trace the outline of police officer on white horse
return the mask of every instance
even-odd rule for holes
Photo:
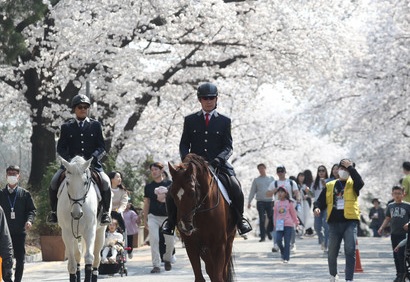
[[[251,231],[252,228],[247,220],[243,218],[244,206],[244,198],[239,181],[236,177],[233,167],[228,161],[233,151],[231,131],[231,119],[221,114],[216,111],[218,95],[217,87],[211,83],[204,83],[197,88],[197,99],[201,103],[202,109],[198,112],[185,117],[183,131],[180,143],[180,154],[182,161],[188,153],[194,153],[201,156],[215,169],[219,172],[218,176],[225,186],[232,201],[233,207],[238,219],[237,224],[239,234],[244,234]],[[176,222],[176,206],[171,197],[167,197],[168,220],[164,225],[162,230],[164,234],[173,235]]]
[[[107,225],[111,222],[111,218],[109,212],[111,201],[111,193],[110,180],[103,170],[101,160],[106,153],[104,140],[101,123],[88,117],[90,101],[86,95],[80,94],[73,97],[71,104],[75,117],[67,121],[61,126],[60,135],[57,145],[57,153],[68,162],[77,155],[82,156],[87,160],[93,158],[92,163],[92,167],[100,176],[102,183],[100,189],[102,200],[102,206],[103,210],[101,218],[101,225]],[[57,223],[57,201],[58,183],[61,175],[65,167],[61,167],[52,178],[49,190],[51,209],[48,219],[48,223]]]

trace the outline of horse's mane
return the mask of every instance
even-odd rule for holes
[[[189,153],[184,159],[183,162],[180,166],[184,167],[185,168],[187,167],[189,163],[192,163],[196,168],[200,175],[204,175],[207,171],[208,165],[207,167],[207,163],[204,158],[198,155]]]

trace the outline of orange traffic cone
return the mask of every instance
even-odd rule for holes
[[[361,264],[359,248],[358,247],[358,242],[356,239],[356,259],[355,268],[354,272],[357,273],[362,273],[363,271]]]

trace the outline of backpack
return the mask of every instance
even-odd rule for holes
[[[293,181],[289,179],[285,179],[289,182],[290,182],[292,193],[293,191]],[[274,182],[276,182],[274,184],[276,189],[277,187],[278,189],[278,184],[276,179]]]

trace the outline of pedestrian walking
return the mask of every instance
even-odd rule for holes
[[[322,191],[318,199],[314,204],[314,210],[315,216],[320,216],[322,211],[327,210],[327,222],[329,226],[328,259],[328,264],[330,276],[330,281],[337,281],[338,277],[337,262],[339,251],[342,240],[344,241],[345,265],[345,281],[353,281],[356,258],[356,250],[357,230],[360,219],[360,213],[358,199],[361,190],[364,185],[362,178],[355,168],[353,162],[348,159],[342,159],[339,164],[338,179],[328,182]]]
[[[405,263],[405,246],[399,247],[398,246],[406,237],[408,231],[408,227],[410,219],[410,203],[403,201],[404,195],[404,189],[399,186],[394,186],[392,189],[392,196],[394,201],[387,206],[386,211],[386,216],[383,222],[378,231],[379,235],[381,235],[385,227],[390,223],[391,235],[390,235],[392,247],[394,251],[396,247],[398,249],[393,252],[394,261],[396,269],[396,277],[393,282],[399,282],[404,281],[407,274],[407,269]]]
[[[298,187],[295,181],[289,178],[286,178],[286,169],[284,165],[279,165],[276,169],[277,174],[279,179],[273,181],[270,185],[266,194],[266,196],[271,197],[275,195],[280,187],[282,187],[286,189],[290,198],[294,204],[296,209],[297,210],[301,209],[301,198]],[[295,230],[292,231],[291,246],[291,250],[294,251],[296,250],[296,246],[295,241],[296,234]],[[273,233],[273,244],[272,253],[277,251],[275,239],[276,237],[275,230]],[[273,221],[275,225],[276,220],[274,216]],[[277,195],[276,198],[277,200]]]
[[[409,161],[405,161],[404,163],[403,161],[402,167],[404,176],[401,184],[404,190],[404,198],[403,200],[410,203],[410,163]]]
[[[131,259],[133,258],[133,241],[134,235],[138,234],[140,221],[140,217],[138,215],[131,202],[128,202],[125,210],[123,214],[126,229],[127,239],[127,248],[128,258]]]
[[[292,234],[299,223],[296,212],[293,202],[290,198],[289,194],[286,188],[280,186],[277,191],[277,196],[278,200],[275,201],[274,209],[274,213],[276,236],[276,242],[279,248],[283,262],[287,264],[290,259],[290,247]]]
[[[13,250],[12,241],[9,230],[6,217],[4,211],[0,205],[0,256],[2,260],[1,268],[2,270],[2,277],[5,282],[12,282],[13,254]]]
[[[385,213],[384,209],[380,207],[380,203],[379,199],[375,198],[371,201],[374,206],[370,209],[369,213],[369,217],[371,221],[370,224],[370,228],[372,229],[373,233],[373,237],[380,237],[380,235],[378,232],[378,230],[382,224],[385,218]]]
[[[326,222],[327,216],[327,211],[323,210],[319,216],[314,217],[314,227],[315,231],[318,236],[318,243],[321,247],[322,251],[327,252],[328,246],[329,233],[329,229],[327,221]],[[312,189],[314,196],[314,201],[317,201],[324,188],[326,187],[326,179],[328,179],[328,174],[327,169],[324,165],[320,165],[317,169],[317,173],[313,185]]]
[[[149,239],[151,251],[151,255],[153,267],[150,273],[160,273],[161,258],[160,253],[160,239],[159,235],[160,229],[167,217],[167,212],[165,200],[168,189],[171,185],[171,181],[164,178],[164,172],[163,174],[164,165],[158,161],[150,165],[150,170],[153,181],[146,185],[144,189],[144,205],[143,212],[145,228],[149,230]],[[171,265],[172,255],[174,248],[174,235],[164,234],[166,249],[164,256],[164,267],[166,271],[170,271],[172,267]]]
[[[27,231],[31,229],[33,223],[36,215],[36,209],[31,194],[25,189],[19,185],[20,175],[20,168],[15,165],[10,165],[6,170],[6,176],[7,184],[5,188],[0,191],[0,205],[3,209],[6,217],[11,237],[13,248],[14,257],[16,261],[14,276],[14,282],[21,282],[23,276],[26,252],[25,245]]]
[[[124,222],[123,213],[125,211],[128,201],[128,192],[123,182],[123,176],[121,172],[117,171],[113,171],[108,174],[111,184],[112,200],[112,206],[111,215],[112,219],[116,219],[119,225],[122,230],[122,232],[126,232],[126,227]]]
[[[305,173],[301,172],[296,176],[296,181],[301,197],[301,209],[297,213],[299,220],[300,220],[299,225],[300,237],[302,238],[303,235],[306,234],[310,235],[312,231],[314,224],[314,219],[313,212],[311,206],[312,201],[311,200],[311,195],[309,186],[304,183],[305,177]]]
[[[266,165],[262,163],[256,165],[260,175],[253,180],[249,194],[248,199],[248,209],[252,208],[251,207],[251,202],[255,196],[257,202],[256,205],[258,213],[259,218],[260,238],[259,242],[264,242],[267,235],[270,241],[272,239],[273,223],[273,196],[267,197],[266,193],[268,190],[269,186],[274,180],[274,176],[268,176],[266,172]],[[268,223],[266,227],[265,219],[267,219]]]

